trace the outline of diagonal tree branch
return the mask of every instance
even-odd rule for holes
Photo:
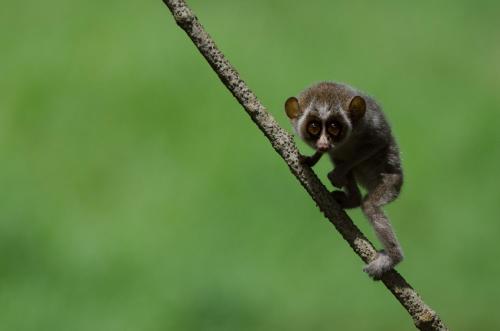
[[[299,161],[299,152],[291,135],[284,130],[267,111],[215,44],[210,36],[199,22],[192,10],[188,7],[184,0],[163,0],[170,10],[177,24],[186,32],[200,52],[205,58],[224,84],[243,107],[250,117],[269,140],[275,150],[287,164],[290,170],[309,194],[323,213],[361,259],[367,263],[375,257],[376,251],[371,243],[355,225],[349,217],[336,203],[328,191],[309,166],[302,165]],[[416,327],[421,330],[448,330],[435,311],[430,308],[398,272],[391,270],[383,275],[381,280],[408,312],[412,318]]]

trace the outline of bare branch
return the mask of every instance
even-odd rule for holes
[[[186,4],[184,0],[163,0],[173,15],[177,24],[186,32],[200,52],[205,58],[224,84],[243,107],[250,117],[269,140],[275,150],[287,164],[290,170],[306,190],[322,212],[362,260],[366,263],[375,258],[376,252],[373,246],[342,209],[338,205],[310,167],[303,165],[299,162],[299,152],[290,134],[280,127],[273,117],[267,111],[215,44],[212,39],[202,26],[193,12]],[[381,280],[412,317],[416,327],[421,330],[448,330],[435,311],[430,308],[398,272],[391,270],[383,275]]]

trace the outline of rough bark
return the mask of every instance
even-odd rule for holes
[[[322,212],[333,225],[360,258],[366,263],[375,258],[376,250],[370,242],[334,200],[327,189],[320,181],[311,168],[299,162],[299,152],[290,134],[279,126],[279,125],[257,98],[217,47],[212,39],[202,26],[193,12],[183,0],[163,0],[170,10],[176,22],[188,35],[200,52],[205,58],[224,84],[243,107],[250,117],[269,140],[275,150],[287,164],[292,173],[306,190]],[[401,275],[396,270],[391,270],[383,275],[381,280],[384,284],[409,313],[413,320],[416,327],[421,330],[448,330],[435,311],[431,309]]]

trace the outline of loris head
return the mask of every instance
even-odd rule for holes
[[[325,152],[341,145],[348,140],[353,130],[365,115],[366,109],[366,104],[365,99],[352,88],[346,85],[336,83],[324,82],[315,85],[303,91],[298,98],[291,97],[286,100],[285,107],[285,111],[298,135],[309,145],[313,148],[320,151]]]

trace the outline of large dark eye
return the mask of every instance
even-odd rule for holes
[[[312,135],[313,136],[318,136],[321,131],[321,124],[317,121],[312,121],[308,123],[307,129],[308,133]]]
[[[342,128],[341,124],[335,121],[333,121],[328,123],[327,128],[328,133],[335,137],[339,135],[340,135]]]

